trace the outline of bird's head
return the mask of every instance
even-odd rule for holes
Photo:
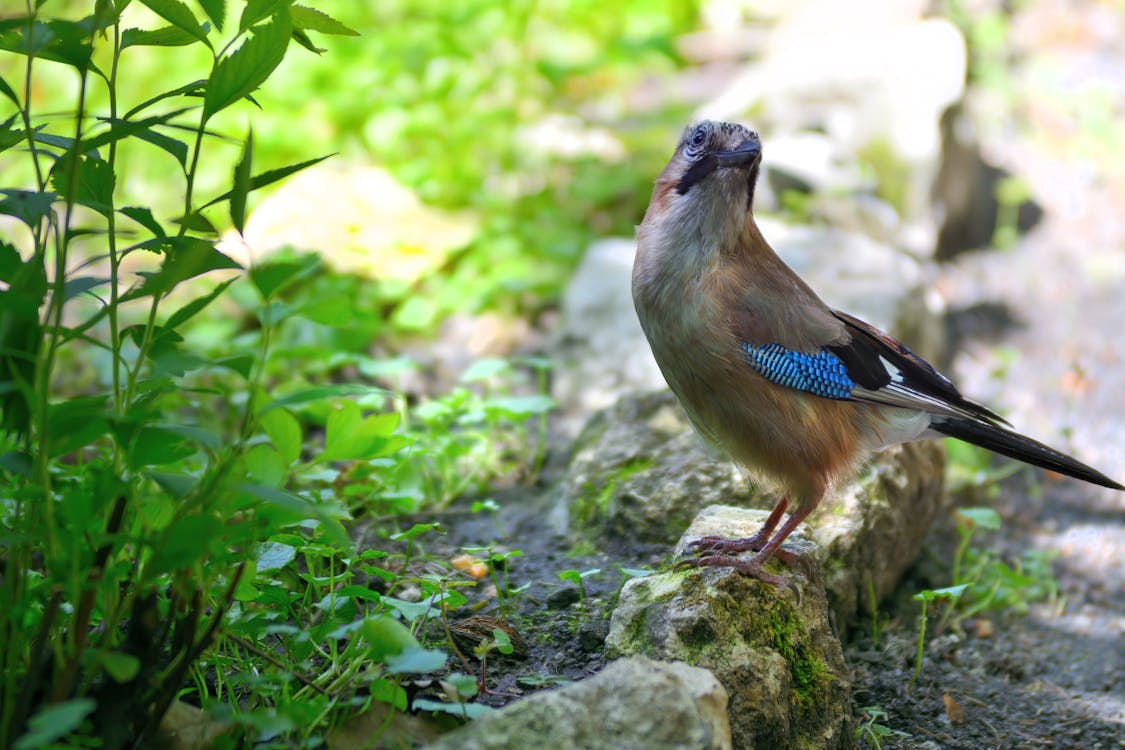
[[[746,212],[750,210],[761,161],[761,140],[756,132],[740,124],[705,120],[690,126],[686,129],[670,161],[656,181],[653,197],[644,224],[661,223],[666,231],[678,229],[692,235],[702,229],[704,236],[722,235],[724,240],[734,235],[746,221]]]

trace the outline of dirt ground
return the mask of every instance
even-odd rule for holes
[[[947,585],[956,534],[950,521],[934,525],[921,556],[892,595],[880,605],[881,630],[877,644],[872,641],[870,618],[863,617],[844,635],[845,657],[852,674],[852,698],[857,728],[869,718],[864,708],[879,708],[882,747],[911,749],[1060,748],[1125,748],[1125,616],[1125,581],[1111,571],[1094,572],[1058,559],[1054,567],[1061,595],[1032,605],[1028,613],[988,612],[956,632],[928,633],[922,675],[912,686],[919,608],[910,596],[919,590]],[[589,676],[604,667],[603,643],[614,598],[624,578],[618,568],[655,567],[666,561],[671,547],[617,542],[590,554],[575,554],[573,541],[559,535],[543,535],[542,506],[532,490],[519,489],[497,497],[503,509],[504,538],[499,540],[491,520],[471,516],[466,523],[453,524],[440,546],[451,556],[459,548],[494,541],[524,550],[509,570],[513,587],[531,583],[504,614],[482,584],[478,591],[491,603],[476,614],[494,615],[519,630],[528,648],[525,657],[491,657],[485,677],[490,693],[482,701],[496,707],[533,692]],[[1035,544],[1037,534],[1098,523],[1115,509],[1075,482],[1042,482],[1025,473],[1007,480],[994,507],[1005,520],[1002,530],[978,541],[1010,561]],[[584,580],[585,605],[580,604],[575,586],[558,580],[559,571],[601,569]],[[858,740],[856,747],[878,747],[870,738]],[[1029,480],[1043,491],[1026,493]]]

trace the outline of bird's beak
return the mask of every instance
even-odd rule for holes
[[[750,165],[756,162],[761,157],[761,147],[759,142],[751,140],[747,140],[732,150],[716,153],[718,165],[722,167],[732,167]]]

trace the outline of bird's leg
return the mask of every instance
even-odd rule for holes
[[[739,539],[728,539],[715,535],[704,536],[686,545],[686,551],[697,553],[713,553],[730,554],[748,550],[757,552],[763,548],[770,539],[777,525],[788,506],[788,497],[782,497],[778,502],[760,529],[751,537]]]
[[[729,566],[744,574],[771,584],[780,589],[787,587],[793,590],[799,601],[799,591],[782,577],[764,571],[764,565],[771,557],[776,556],[785,564],[791,565],[796,561],[797,557],[780,549],[782,543],[797,528],[816,506],[815,502],[799,506],[774,535],[749,559],[731,556],[725,549],[713,553],[708,548],[701,557],[682,560],[677,564],[692,567],[717,566]],[[771,513],[771,520],[775,513]]]

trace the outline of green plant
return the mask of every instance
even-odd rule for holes
[[[928,603],[932,601],[943,599],[956,601],[965,591],[968,585],[960,585],[934,590],[927,589],[913,595],[914,600],[920,602],[920,611],[916,652],[915,667],[910,683],[912,686],[921,675],[925,635],[928,619],[927,615]]]
[[[325,541],[343,550],[350,545],[333,509],[282,488],[264,477],[254,457],[269,437],[267,412],[280,406],[264,391],[262,367],[277,320],[272,294],[294,276],[294,267],[262,264],[248,274],[261,324],[254,348],[223,359],[204,359],[180,347],[188,323],[226,292],[239,265],[215,249],[217,209],[224,206],[235,230],[243,229],[248,194],[320,159],[254,174],[253,135],[230,139],[213,130],[226,110],[250,98],[285,58],[290,38],[311,47],[307,30],[334,32],[327,15],[282,3],[248,2],[228,27],[224,3],[202,2],[203,22],[187,7],[171,0],[143,2],[169,25],[151,31],[127,26],[128,0],[99,0],[84,18],[46,17],[43,2],[26,2],[24,14],[0,20],[0,52],[22,59],[21,81],[0,80],[1,101],[12,113],[0,122],[0,150],[5,176],[26,175],[28,182],[0,187],[0,213],[22,222],[25,232],[0,246],[0,393],[4,491],[0,506],[4,574],[0,589],[0,746],[33,747],[60,741],[113,748],[148,738],[190,674],[204,658],[252,574],[248,554],[258,542],[294,523],[311,522]],[[137,49],[194,46],[205,53],[202,79],[126,102],[119,91]],[[166,158],[168,187],[179,194],[179,211],[169,218],[126,192],[124,155]],[[73,76],[75,99],[63,114],[39,112],[31,92],[42,84],[40,68]],[[231,140],[242,145],[227,187],[201,199],[200,166],[219,159]],[[205,291],[187,281],[215,272],[227,277]],[[76,366],[85,378],[59,387]],[[247,395],[227,409],[236,389]]]
[[[586,610],[586,598],[584,584],[584,580],[589,577],[600,574],[601,570],[599,567],[582,571],[571,569],[563,571],[558,574],[559,579],[563,581],[568,581],[576,584],[579,594],[579,605],[582,610]]]
[[[878,706],[870,706],[862,708],[863,719],[856,728],[854,737],[857,743],[861,741],[875,750],[882,750],[884,740],[892,737],[909,738],[913,735],[897,730],[893,730],[882,723],[887,717],[887,712]]]

